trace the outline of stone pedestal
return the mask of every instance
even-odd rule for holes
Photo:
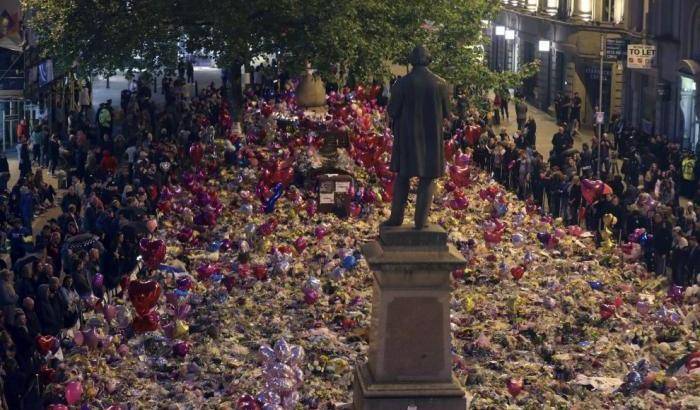
[[[354,410],[413,410],[409,406],[415,406],[417,410],[464,410],[466,406],[465,394],[453,378],[449,322],[450,306],[450,275],[453,270],[464,267],[466,262],[453,246],[447,244],[447,234],[442,228],[432,225],[422,231],[409,226],[380,228],[380,240],[365,244],[363,254],[374,273],[372,312],[368,363],[360,364],[356,370],[354,384]]]
[[[314,75],[309,71],[302,77],[302,78],[296,90],[298,106],[310,109],[321,108],[326,106],[326,95],[324,83],[319,76]]]

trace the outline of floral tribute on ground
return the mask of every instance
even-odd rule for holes
[[[164,186],[158,193],[158,221],[139,244],[143,267],[122,285],[125,292],[87,313],[84,328],[63,344],[65,372],[70,373],[69,383],[46,383],[70,405],[94,408],[153,408],[186,404],[188,408],[273,409],[324,408],[351,400],[352,368],[367,350],[372,275],[358,250],[361,243],[377,236],[379,222],[387,217],[394,176],[388,166],[392,142],[383,111],[367,88],[331,93],[327,117],[307,116],[297,110],[290,94],[277,104],[250,100],[245,107],[243,132],[189,147],[189,168],[181,174],[177,185]],[[652,277],[638,261],[647,233],[641,232],[622,245],[596,247],[590,233],[545,216],[534,205],[519,201],[472,164],[470,151],[462,152],[452,139],[445,142],[449,164],[431,211],[432,221],[441,225],[468,261],[467,269],[453,272],[454,284],[451,319],[454,372],[477,408],[501,408],[509,404],[601,408],[612,405],[658,408],[700,405],[699,288],[667,288],[665,280]],[[337,151],[336,166],[353,175],[347,219],[318,212],[316,191],[311,174],[325,162],[319,151],[326,130],[340,130],[349,134],[349,149]],[[55,341],[39,341],[49,353]]]

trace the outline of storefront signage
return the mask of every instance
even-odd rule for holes
[[[605,58],[608,60],[621,60],[625,59],[627,52],[627,48],[628,44],[626,39],[617,37],[619,38],[606,38]]]
[[[636,44],[629,44],[627,50],[627,66],[631,69],[647,69],[654,68],[656,64],[656,46],[652,45]]]
[[[657,96],[660,100],[665,101],[669,101],[671,96],[671,88],[669,83],[665,81],[661,81],[657,83]]]

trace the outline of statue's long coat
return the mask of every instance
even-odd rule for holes
[[[393,121],[392,129],[394,134],[394,139],[391,163],[391,170],[402,176],[432,178],[438,178],[444,174],[445,160],[442,132],[443,119],[449,118],[449,102],[447,82],[423,66],[415,66],[409,74],[396,82],[391,91],[391,97],[388,108],[388,113]]]

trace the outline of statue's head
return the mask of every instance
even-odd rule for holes
[[[419,45],[414,48],[409,57],[409,61],[411,65],[416,66],[428,66],[432,61],[432,57],[427,49],[423,45]]]

